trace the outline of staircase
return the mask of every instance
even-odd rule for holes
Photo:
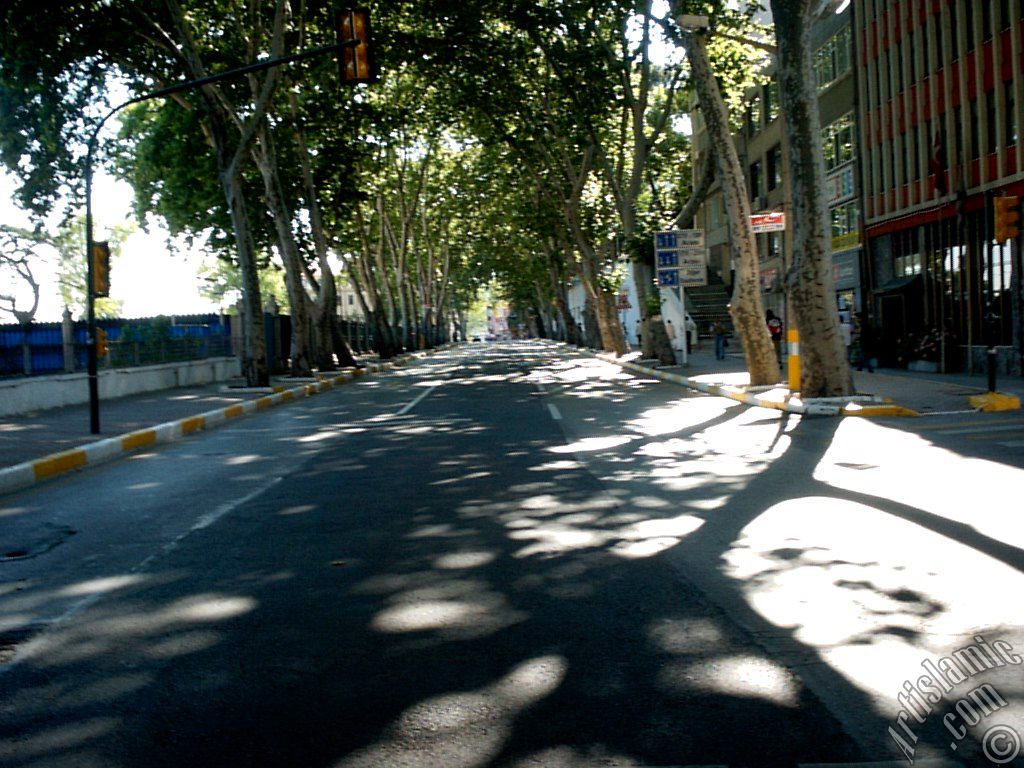
[[[708,286],[685,288],[685,298],[688,311],[698,327],[698,334],[703,337],[710,336],[710,327],[716,320],[722,322],[726,329],[732,329],[732,322],[727,307],[731,298],[724,283],[717,274],[710,274]]]

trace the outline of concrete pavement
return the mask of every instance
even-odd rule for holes
[[[843,411],[849,400],[839,403],[821,403],[820,407],[809,412],[824,415],[918,415],[975,410],[968,398],[984,394],[987,390],[986,374],[946,374],[915,372],[899,369],[877,369],[872,373],[865,371],[854,371],[855,388],[863,403],[875,402],[889,404],[887,408],[874,408],[858,414],[857,409]],[[765,392],[747,393],[745,384],[749,381],[742,352],[736,349],[727,354],[725,360],[715,360],[712,343],[705,340],[700,348],[692,350],[686,366],[652,366],[635,355],[626,366],[634,370],[653,371],[654,375],[715,394],[740,399],[750,404],[801,412],[811,401],[793,407],[788,401],[789,391],[784,384]],[[997,381],[997,391],[1024,400],[1024,378],[1000,376]],[[672,377],[681,377],[687,381],[681,382]]]

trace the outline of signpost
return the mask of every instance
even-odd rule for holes
[[[681,354],[683,364],[687,365],[687,354],[686,339],[688,332],[686,325],[685,296],[685,287],[698,287],[707,285],[705,234],[703,230],[669,230],[655,232],[655,258],[659,287],[676,288],[683,310],[682,327],[677,329],[677,338],[682,339]]]

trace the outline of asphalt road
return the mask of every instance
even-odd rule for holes
[[[474,345],[113,464],[106,465],[0,500],[0,524],[27,556],[0,564],[0,762],[5,766],[485,766],[698,765],[779,766],[899,758],[888,731],[899,708],[900,680],[916,677],[919,663],[979,633],[1024,648],[1016,602],[987,598],[995,586],[1020,595],[1023,532],[1018,518],[985,507],[1024,489],[1023,452],[1007,446],[971,458],[895,425],[792,418],[621,374],[617,368],[551,346]],[[915,753],[979,764],[978,728],[952,746],[938,714],[915,728]],[[1018,728],[1024,693],[1019,668],[988,673],[1011,706],[992,715]]]

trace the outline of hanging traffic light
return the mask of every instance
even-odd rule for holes
[[[1016,238],[1019,233],[1019,223],[1020,217],[1018,196],[1003,196],[994,198],[994,239],[999,243]]]
[[[368,8],[359,8],[340,12],[337,17],[337,41],[342,47],[339,63],[341,80],[343,84],[353,85],[363,83],[372,83],[378,80],[371,44],[370,15]]]
[[[110,253],[108,243],[104,241],[93,242],[92,249],[92,296],[97,297],[108,297],[110,288]]]
[[[107,335],[106,331],[102,328],[97,328],[96,335],[96,351],[97,357],[103,357],[108,354]]]

